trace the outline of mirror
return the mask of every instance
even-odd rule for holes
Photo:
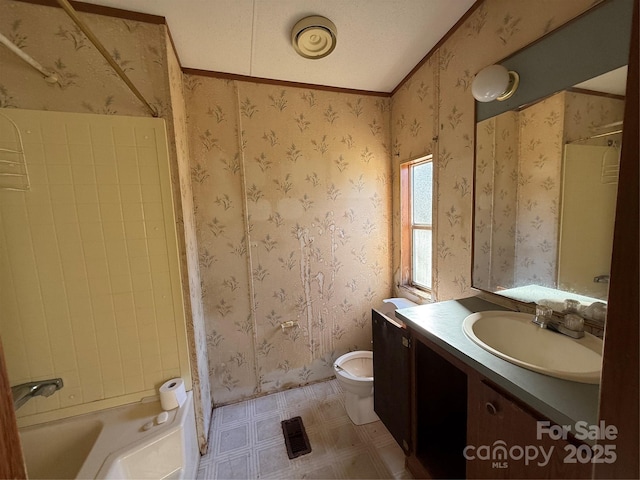
[[[577,20],[505,59],[501,64],[520,74],[520,86],[512,97],[502,102],[476,103],[476,140],[473,260],[472,287],[527,303],[545,303],[559,311],[565,309],[565,299],[578,300],[584,305],[607,300],[621,139],[630,28],[631,1],[623,0],[619,2],[605,2]]]
[[[480,121],[476,127],[475,217],[473,287],[525,301],[551,300],[563,304],[565,298],[573,298],[588,304],[600,299],[606,302],[613,235],[624,99],[618,92],[624,92],[627,71],[623,68],[555,94],[533,104]]]

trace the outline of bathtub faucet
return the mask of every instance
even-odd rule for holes
[[[48,397],[63,387],[63,382],[61,378],[54,378],[56,379],[51,379],[25,383],[11,387],[14,406],[14,409],[17,410],[27,402],[31,398],[38,396]]]

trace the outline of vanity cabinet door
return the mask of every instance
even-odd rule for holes
[[[374,410],[389,431],[406,454],[410,448],[410,365],[409,332],[399,323],[372,309],[373,356],[374,372]]]
[[[518,401],[502,393],[486,381],[476,377],[470,380],[468,402],[467,446],[465,451],[467,460],[467,478],[591,478],[591,465],[582,463],[566,463],[565,460],[572,460],[570,453],[583,444],[574,439],[552,440],[549,435],[544,434],[538,435],[537,420],[545,421]]]

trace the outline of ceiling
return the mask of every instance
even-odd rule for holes
[[[573,87],[616,95],[625,96],[626,92],[626,83],[628,66],[624,66],[599,76],[576,85]]]
[[[476,0],[115,0],[80,0],[89,3],[162,16],[166,18],[182,67],[271,79],[378,92],[391,92],[466,12]],[[337,47],[328,57],[316,60],[306,59],[297,54],[291,44],[291,30],[297,21],[309,15],[321,15],[330,19],[337,27]]]

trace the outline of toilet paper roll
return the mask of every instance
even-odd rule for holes
[[[185,402],[187,397],[184,382],[181,378],[174,378],[167,381],[160,387],[159,392],[161,406],[163,410],[170,410],[181,407]]]

